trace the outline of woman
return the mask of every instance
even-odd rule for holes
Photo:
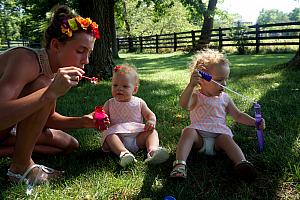
[[[99,38],[98,25],[87,18],[85,19],[75,14],[66,6],[58,6],[54,12],[51,22],[45,32],[45,48],[37,50],[22,47],[8,50],[0,55],[0,156],[12,155],[12,162],[8,171],[9,180],[15,182],[30,181],[44,182],[59,176],[62,172],[40,165],[36,165],[31,157],[33,151],[46,154],[67,153],[77,149],[79,145],[76,139],[61,130],[68,128],[95,128],[95,124],[91,115],[87,115],[80,117],[69,117],[63,116],[54,111],[57,98],[63,95],[73,86],[77,85],[84,73],[83,66],[89,62],[88,58],[93,49],[95,40]],[[17,131],[14,135],[12,130]]]

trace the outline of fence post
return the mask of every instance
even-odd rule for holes
[[[194,50],[196,44],[195,43],[195,31],[193,30],[191,31],[192,39],[192,44]]]
[[[7,47],[10,48],[10,40],[7,40]]]
[[[177,47],[177,35],[175,31],[174,34],[174,41],[173,39],[174,43],[174,53],[176,51]]]
[[[222,33],[222,29],[223,28],[219,27],[219,45],[218,49],[221,53],[223,44],[222,38],[223,40],[222,36],[223,37]]]
[[[119,45],[120,42],[118,37],[117,39],[117,51],[121,50],[120,49],[119,46],[120,48],[120,43]]]
[[[159,47],[158,44],[159,46],[158,41],[158,35],[156,33],[156,53],[158,53],[158,49]]]
[[[131,37],[130,35],[128,39],[129,47],[129,52],[134,52],[133,41],[132,35]]]
[[[140,51],[142,54],[143,50],[143,40],[142,36],[138,37],[140,38]]]
[[[259,24],[256,24],[255,27],[256,31],[255,29],[256,33],[256,54],[260,53],[259,52],[260,43],[259,36],[260,36],[259,31],[260,31],[259,28]]]

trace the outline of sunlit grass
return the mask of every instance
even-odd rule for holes
[[[231,72],[228,87],[260,103],[267,127],[265,131],[266,151],[261,154],[257,152],[257,140],[255,134],[255,128],[238,125],[228,116],[228,124],[235,134],[235,138],[248,158],[257,168],[259,172],[259,177],[254,183],[248,184],[239,180],[233,175],[232,164],[227,157],[223,156],[210,157],[192,154],[188,161],[188,180],[180,182],[173,182],[168,179],[172,166],[172,162],[175,158],[175,150],[182,129],[189,124],[188,112],[178,105],[179,96],[189,80],[189,74],[188,65],[192,58],[188,55],[180,53],[168,54],[121,54],[116,63],[121,64],[127,62],[135,65],[140,73],[141,83],[137,95],[144,99],[152,110],[156,113],[158,121],[157,127],[162,145],[170,151],[170,160],[159,166],[148,166],[143,163],[147,153],[143,151],[137,153],[137,164],[124,170],[118,164],[118,159],[114,156],[100,152],[100,135],[96,130],[88,129],[72,130],[68,132],[78,139],[81,145],[80,150],[67,156],[48,156],[44,158],[39,157],[33,158],[38,162],[59,169],[65,170],[66,174],[63,180],[47,185],[39,186],[28,199],[148,199],[162,199],[166,195],[172,195],[178,199],[299,199],[300,189],[300,143],[299,139],[300,135],[300,85],[299,81],[300,71],[293,71],[275,66],[289,60],[293,55],[287,54],[247,55],[243,56],[233,55],[228,56],[231,63]],[[90,113],[96,105],[101,105],[111,96],[110,89],[110,81],[104,81],[99,85],[92,85],[86,82],[73,89],[58,101],[57,109],[62,114],[74,116]],[[2,199],[26,199],[23,185],[8,185],[4,177],[10,161],[8,158],[0,158],[0,170],[3,175],[0,179]],[[252,103],[245,100],[229,92],[236,104],[241,110],[253,115]]]

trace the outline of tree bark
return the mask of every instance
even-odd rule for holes
[[[115,65],[112,58],[112,49],[111,51],[112,43],[112,32],[111,28],[113,27],[111,24],[110,15],[111,9],[113,11],[114,1],[110,0],[78,0],[79,10],[81,17],[89,17],[99,25],[100,39],[96,40],[93,52],[91,56],[89,65],[87,66],[90,73],[90,75],[103,79],[109,79],[112,75],[112,70]]]
[[[129,40],[128,42],[129,46],[128,48],[128,52],[133,52],[135,51],[133,47],[133,43],[131,33],[131,29],[130,25],[128,21],[127,12],[126,4],[126,0],[122,0],[121,2],[123,9],[123,18],[125,25],[125,29],[127,33],[127,36]]]
[[[209,0],[208,7],[206,11],[204,13],[204,19],[201,31],[201,35],[199,40],[196,45],[194,51],[196,50],[200,50],[207,47],[210,42],[211,38],[211,33],[213,28],[214,16],[217,3],[218,0]]]
[[[115,24],[114,9],[115,1],[113,0],[114,1],[110,1],[111,4],[113,4],[109,6],[110,10],[109,11],[109,17],[111,34],[112,50],[112,54],[113,58],[117,59],[118,57],[119,59],[117,44],[117,40]]]
[[[287,63],[287,67],[290,68],[296,69],[300,69],[300,49],[298,49],[298,51],[294,57]]]

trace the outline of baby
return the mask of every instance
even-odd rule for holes
[[[176,159],[173,164],[173,170],[169,176],[175,178],[179,177],[182,178],[187,178],[186,161],[192,147],[208,155],[214,155],[218,151],[224,151],[233,162],[236,171],[244,180],[251,180],[255,178],[257,173],[254,167],[245,157],[242,151],[233,138],[233,135],[230,129],[226,124],[226,114],[231,115],[236,122],[250,126],[255,126],[255,119],[239,110],[227,93],[224,92],[224,88],[212,81],[208,82],[199,75],[198,70],[200,70],[211,75],[213,80],[225,86],[230,73],[229,62],[222,53],[212,50],[205,50],[196,55],[194,60],[190,67],[192,71],[190,81],[180,96],[180,105],[184,108],[190,111],[190,116],[191,124],[183,130],[177,148],[176,155]],[[265,123],[263,119],[260,128],[265,129]]]
[[[103,131],[102,148],[105,151],[111,151],[120,157],[120,165],[124,167],[136,161],[134,155],[132,154],[143,148],[147,148],[147,156],[146,163],[155,164],[163,163],[168,159],[169,155],[166,149],[159,146],[159,141],[158,134],[155,128],[156,124],[156,115],[150,110],[145,101],[138,97],[134,96],[138,91],[139,85],[139,77],[136,69],[128,64],[123,64],[125,65],[115,67],[113,72],[111,92],[112,90],[112,98],[105,102],[104,109],[110,120],[110,126],[107,130]],[[145,119],[145,125],[143,122]]]

